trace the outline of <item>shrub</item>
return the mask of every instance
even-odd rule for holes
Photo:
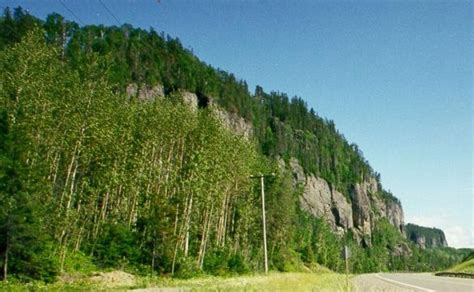
[[[230,271],[235,273],[242,274],[248,273],[250,270],[248,264],[245,259],[240,253],[236,253],[229,258],[228,263],[228,267]]]
[[[197,265],[196,260],[190,257],[186,257],[181,259],[178,263],[176,267],[176,271],[174,275],[174,277],[184,279],[188,279],[197,276],[201,274],[201,272]]]

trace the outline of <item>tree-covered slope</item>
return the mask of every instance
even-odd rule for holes
[[[152,30],[148,31],[127,25],[109,27],[93,25],[81,27],[57,14],[50,14],[45,21],[40,21],[18,8],[12,13],[6,11],[1,24],[2,35],[0,39],[0,48],[18,41],[36,23],[44,29],[47,42],[57,47],[61,56],[74,68],[81,71],[89,55],[95,54],[101,57],[108,81],[115,92],[124,92],[128,84],[133,83],[152,86],[156,84],[162,84],[167,94],[179,89],[193,92],[200,96],[212,97],[218,104],[228,111],[237,113],[254,125],[254,132],[261,152],[270,156],[296,157],[300,160],[306,172],[320,176],[345,193],[357,182],[370,175],[378,176],[371,168],[357,145],[348,143],[344,136],[338,132],[333,121],[326,120],[317,115],[315,110],[308,108],[304,100],[298,97],[288,97],[285,93],[273,92],[267,93],[259,86],[251,93],[245,81],[237,79],[234,75],[213,67],[201,61],[182,45],[179,39],[170,37]]]
[[[471,257],[458,264],[447,269],[446,272],[459,273],[467,273],[474,274],[474,256],[471,256]]]
[[[467,273],[474,274],[474,252],[471,252],[470,256],[469,256],[460,263],[447,269],[446,272],[465,273]]]
[[[445,235],[443,231],[437,228],[430,228],[421,226],[414,224],[408,223],[405,228],[406,232],[407,238],[417,244],[423,248],[447,247],[448,245]]]

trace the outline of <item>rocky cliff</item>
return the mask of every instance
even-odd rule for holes
[[[126,88],[126,95],[130,98],[136,98],[141,101],[144,101],[153,100],[156,98],[161,98],[165,96],[165,94],[164,89],[162,85],[158,85],[152,86],[143,85],[139,87],[136,83],[130,83]]]
[[[314,216],[324,218],[336,233],[341,234],[350,230],[352,231],[358,241],[366,245],[370,245],[370,238],[376,222],[382,218],[388,218],[386,219],[404,235],[404,217],[403,210],[399,201],[394,199],[383,196],[375,179],[371,177],[358,184],[355,184],[350,193],[345,195],[339,191],[330,186],[327,181],[322,178],[311,175],[306,175],[298,161],[293,158],[286,163],[280,159],[280,167],[284,166],[292,172],[294,185],[299,185],[303,187],[303,193],[300,199],[301,207]]]
[[[404,235],[404,219],[403,210],[398,200],[383,196],[376,180],[372,177],[367,178],[361,182],[354,185],[350,192],[345,194],[337,190],[322,178],[304,172],[303,168],[297,159],[292,158],[287,162],[279,160],[280,167],[288,170],[292,173],[294,186],[300,186],[304,189],[300,200],[301,208],[316,217],[324,218],[334,231],[341,235],[350,230],[359,242],[365,245],[370,245],[371,234],[378,219],[385,218]],[[199,96],[193,93],[182,91],[178,94],[182,98],[184,103],[189,105],[192,110],[196,110],[200,107],[210,108],[223,125],[235,133],[248,139],[252,136],[253,130],[252,125],[236,114],[230,113],[217,106],[211,97]],[[127,93],[129,97],[136,97],[140,100],[152,100],[156,98],[162,98],[164,95],[162,86],[146,87],[139,88],[134,84],[127,86]]]
[[[423,249],[427,248],[446,247],[448,246],[445,235],[443,231],[439,229],[420,226],[413,224],[406,224],[406,235],[408,239],[415,243]]]
[[[233,132],[248,139],[253,135],[253,128],[251,124],[237,114],[228,112],[220,108],[214,101],[212,97],[204,96],[199,96],[194,93],[183,91],[178,91],[177,94],[182,100],[184,104],[188,105],[191,110],[195,111],[199,108],[210,108],[221,122],[223,126],[224,126]],[[165,95],[163,85],[147,86],[144,85],[139,88],[137,84],[133,83],[127,86],[126,93],[129,98],[136,98],[141,101],[151,101],[158,98],[163,98]]]

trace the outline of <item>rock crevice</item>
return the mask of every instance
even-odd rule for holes
[[[343,234],[349,230],[353,232],[359,242],[364,241],[363,244],[370,245],[370,239],[376,222],[381,218],[385,218],[404,235],[404,217],[403,210],[399,202],[382,196],[375,178],[371,177],[360,183],[356,183],[347,196],[335,189],[325,179],[311,175],[306,175],[303,170],[297,159],[291,158],[288,163],[280,160],[279,165],[285,167],[291,171],[294,185],[303,185],[303,192],[300,198],[301,208],[317,218],[323,218],[336,233]]]

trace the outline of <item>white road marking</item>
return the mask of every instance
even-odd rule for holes
[[[471,284],[471,282],[468,283],[467,281],[471,281],[473,280],[462,278],[452,278],[437,276],[425,275],[427,276],[422,276],[424,279],[429,281],[436,282],[446,283],[453,284],[470,287],[474,287],[474,280]],[[463,282],[463,280],[468,280],[465,282]]]
[[[388,279],[384,277],[380,276],[380,274],[378,274],[374,275],[378,278],[388,282],[391,282],[396,284],[405,286],[417,289],[428,292],[435,292],[435,290],[433,290],[417,286],[405,283],[390,279]]]

